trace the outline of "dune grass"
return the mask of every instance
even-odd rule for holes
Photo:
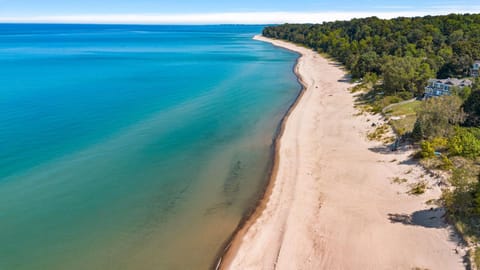
[[[393,117],[395,118],[390,120],[390,123],[397,134],[402,135],[413,130],[414,125],[416,120],[416,113],[421,103],[421,101],[417,100],[403,104],[393,105],[385,111],[385,115],[391,118]],[[396,119],[399,117],[401,119]]]

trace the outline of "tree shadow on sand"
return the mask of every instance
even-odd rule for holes
[[[349,83],[353,82],[352,81],[352,79],[351,75],[347,74],[345,75],[340,79],[336,81],[340,82]]]
[[[375,153],[378,153],[386,155],[392,155],[400,153],[404,153],[409,151],[412,149],[407,146],[402,145],[395,148],[393,143],[391,144],[385,145],[381,145],[368,148],[371,151]]]
[[[417,226],[421,226],[427,228],[445,228],[448,226],[444,219],[445,215],[445,210],[442,208],[432,208],[430,209],[420,210],[415,212],[411,214],[407,214],[389,213],[388,218],[391,223],[400,223],[406,225]]]
[[[391,223],[400,223],[409,226],[420,226],[425,228],[444,229],[449,227],[449,226],[445,220],[445,209],[441,208],[432,208],[428,209],[417,211],[411,214],[388,214],[388,218]],[[463,239],[460,237],[453,227],[450,227],[452,229],[448,229],[449,234],[448,236],[448,240],[456,244],[456,247],[453,251],[460,255],[462,259],[462,263],[466,266],[470,265],[468,253],[467,252],[461,253],[460,249],[467,246]]]

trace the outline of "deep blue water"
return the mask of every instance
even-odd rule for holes
[[[248,208],[252,205],[265,182],[271,156],[271,142],[280,120],[300,90],[292,69],[297,55],[251,39],[253,35],[261,32],[262,26],[161,26],[0,24],[0,269],[206,269]]]

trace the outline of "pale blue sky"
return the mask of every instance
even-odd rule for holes
[[[192,0],[41,0],[0,0],[0,21],[90,21],[102,17],[111,21],[122,20],[121,15],[130,15],[125,17],[125,22],[157,22],[165,22],[171,20],[178,22],[182,21],[182,16],[195,14],[200,16],[183,17],[183,20],[188,19],[208,22],[213,19],[212,15],[207,18],[204,14],[216,14],[219,23],[223,20],[227,22],[236,15],[241,22],[242,16],[246,22],[276,22],[285,21],[312,20],[318,16],[324,16],[324,20],[340,19],[373,15],[381,17],[406,16],[411,15],[480,12],[480,5],[471,5],[475,1],[453,0],[405,0],[401,1],[393,0],[281,0],[210,0],[206,1]],[[258,17],[251,14],[261,12]],[[236,13],[226,17],[225,13]],[[180,15],[176,21],[173,15]]]

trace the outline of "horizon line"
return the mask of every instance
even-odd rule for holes
[[[221,24],[254,25],[279,24],[288,23],[321,23],[331,21],[344,20],[348,20],[356,18],[377,17],[383,19],[390,19],[398,17],[411,17],[444,15],[455,14],[474,14],[480,12],[480,6],[475,6],[465,10],[454,10],[404,11],[387,11],[371,12],[361,11],[357,12],[347,11],[293,12],[236,12],[214,13],[154,14],[87,14],[69,15],[21,16],[0,16],[0,23],[50,23],[55,24],[59,23],[70,24],[116,24],[171,25],[217,25]]]

